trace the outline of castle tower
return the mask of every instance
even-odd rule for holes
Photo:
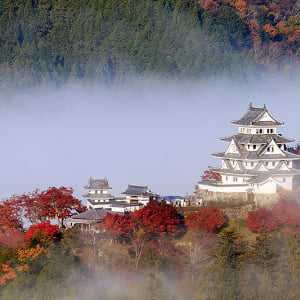
[[[250,102],[249,108],[241,119],[230,122],[238,127],[238,134],[220,139],[230,143],[225,152],[212,154],[222,159],[222,167],[212,170],[221,174],[222,182],[199,182],[199,189],[215,192],[249,192],[265,194],[272,194],[282,190],[291,190],[296,187],[294,177],[300,174],[300,170],[295,168],[295,163],[300,160],[300,156],[286,151],[286,144],[295,141],[285,137],[277,133],[277,127],[285,124],[276,120],[272,117],[265,106],[262,108],[254,108]]]
[[[88,193],[82,196],[86,198],[87,204],[88,209],[101,208],[106,206],[110,203],[113,198],[113,197],[110,193],[110,192],[112,188],[109,186],[108,181],[106,178],[102,179],[96,179],[90,178],[87,186],[85,186],[85,190],[86,188]]]

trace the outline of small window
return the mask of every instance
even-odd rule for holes
[[[254,162],[251,162],[251,166],[253,167],[254,166]]]
[[[228,181],[228,177],[227,176],[225,177],[226,181]]]
[[[268,166],[268,162],[265,162],[265,166]]]
[[[259,133],[263,133],[263,129],[259,129]]]
[[[275,162],[276,161],[272,162],[272,165],[275,166]]]
[[[253,145],[253,149],[255,150],[256,149],[256,145]]]

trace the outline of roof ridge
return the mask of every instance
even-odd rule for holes
[[[128,184],[128,187],[135,187],[144,188],[148,188],[148,186],[146,186],[134,185]]]
[[[269,140],[263,147],[260,151],[261,152],[257,151],[258,156],[259,156],[264,153],[262,152],[269,146],[272,141],[274,141],[275,143],[276,145],[276,143],[273,138],[271,137]]]
[[[260,114],[261,115],[259,115],[255,118],[254,119],[251,123],[253,124],[255,122],[266,112],[268,112],[265,106],[264,105],[264,109],[263,107],[262,110]]]

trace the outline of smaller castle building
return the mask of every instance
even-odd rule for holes
[[[154,193],[146,186],[128,185],[127,189],[122,193],[121,194],[125,195],[127,203],[142,203],[143,205],[147,205],[151,199],[158,199],[159,195],[158,195]]]

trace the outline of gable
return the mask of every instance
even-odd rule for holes
[[[264,121],[262,122],[269,121],[275,122],[277,121],[273,119],[267,111],[265,112],[263,112],[265,113],[256,120],[257,121]]]
[[[238,149],[237,145],[234,140],[235,139],[232,139],[229,146],[226,151],[225,154],[231,153],[234,154],[240,154],[239,150]]]
[[[274,154],[278,155],[285,156],[285,155],[272,138],[271,141],[266,145],[265,145],[263,150],[260,154],[260,156],[274,155]]]
[[[269,171],[261,161],[258,165],[259,166],[256,166],[255,170],[257,171],[261,171],[268,172]]]
[[[277,169],[280,170],[288,171],[291,169],[289,169],[284,161],[281,161],[278,166]]]

